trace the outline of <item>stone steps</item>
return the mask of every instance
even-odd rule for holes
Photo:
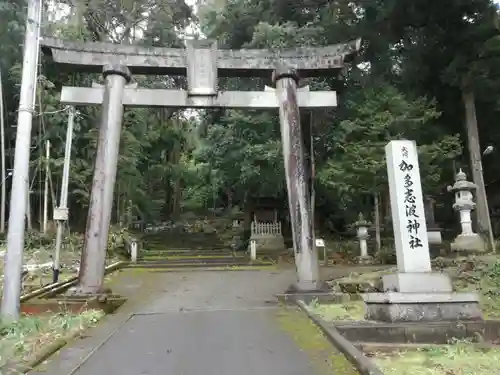
[[[184,269],[182,268],[190,269],[194,268],[199,269],[208,268],[206,269],[221,268],[236,268],[240,267],[247,268],[267,266],[273,266],[273,264],[268,262],[251,262],[247,261],[242,261],[230,263],[226,262],[199,263],[195,263],[185,262],[173,263],[166,261],[140,261],[134,264],[131,264],[127,267],[136,268],[142,268],[165,269]]]
[[[444,344],[415,343],[403,343],[369,342],[354,342],[353,345],[364,353],[367,354],[388,353],[392,353],[395,351],[416,351],[424,349],[437,349],[442,348]]]
[[[217,253],[199,254],[187,253],[178,255],[176,254],[172,254],[158,253],[154,254],[146,253],[142,253],[137,259],[141,259],[162,260],[160,259],[168,260],[172,260],[183,259],[187,260],[194,259],[235,259],[233,258],[240,259],[247,258],[245,254],[238,253],[238,254],[227,253],[223,253],[215,254]]]
[[[241,262],[245,263],[249,262],[247,257],[216,257],[210,258],[188,257],[172,258],[150,257],[143,257],[138,260],[152,262],[159,262],[171,264],[181,264],[185,263],[194,264],[202,264],[223,263],[228,264],[241,263]]]
[[[142,249],[141,254],[152,256],[161,256],[165,257],[172,256],[232,256],[233,252],[227,248],[223,249],[206,249],[202,250],[196,249],[166,249]]]
[[[140,260],[149,263],[166,264],[247,264],[249,261],[249,259],[245,257],[236,258],[230,257],[204,258],[184,257],[182,258],[171,259],[159,258],[152,259],[150,258],[144,258]]]
[[[497,340],[500,335],[500,322],[495,320],[463,320],[461,321],[412,322],[405,322],[389,323],[366,321],[361,322],[337,321],[334,326],[346,339],[360,346],[366,347],[379,345],[381,349],[390,345],[407,344],[448,344],[452,339],[463,340],[469,339],[476,340],[479,336],[486,342],[492,342]]]
[[[221,234],[213,233],[162,232],[162,233],[146,234],[143,238],[143,243],[142,248],[139,252],[138,259],[140,263],[149,266],[155,264],[181,266],[205,266],[247,265],[250,261],[244,252],[235,252],[220,238]]]
[[[201,243],[193,242],[188,240],[180,242],[165,241],[157,242],[147,241],[143,241],[143,247],[147,249],[158,250],[166,249],[170,249],[182,251],[199,250],[227,250],[228,246],[222,243],[203,242]]]

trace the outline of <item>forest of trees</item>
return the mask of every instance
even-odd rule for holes
[[[497,124],[500,113],[500,19],[496,4],[491,0],[209,0],[190,8],[183,0],[55,0],[46,2],[42,34],[69,39],[173,47],[182,47],[185,36],[217,39],[220,48],[278,48],[327,45],[362,38],[362,52],[343,74],[342,85],[330,78],[306,80],[313,90],[336,90],[339,95],[339,108],[313,112],[312,119],[316,169],[316,209],[326,227],[342,231],[342,223],[352,223],[360,211],[371,216],[375,194],[386,203],[388,190],[383,147],[389,139],[406,138],[415,140],[419,146],[424,192],[435,197],[453,223],[452,198],[445,188],[454,181],[454,171],[461,167],[471,178],[465,121],[465,104],[472,97],[476,110],[481,146],[500,146],[500,129]],[[285,186],[277,111],[208,110],[199,112],[130,108],[125,111],[115,198],[115,222],[129,211],[147,220],[175,219],[185,212],[206,212],[214,208],[244,207],[247,200],[254,196],[282,197]],[[67,115],[58,99],[61,85],[86,86],[103,79],[99,76],[60,73],[48,59],[41,59],[36,109],[33,125],[31,210],[34,226],[39,220],[43,192],[45,140],[52,144],[51,175],[53,195],[57,196],[61,178]],[[4,95],[8,168],[12,166],[22,61],[22,46],[26,11],[24,2],[19,0],[0,0],[0,63]],[[70,182],[70,209],[73,227],[83,229],[87,215],[100,111],[98,107],[80,107],[75,129]],[[495,152],[484,158],[484,172],[491,209],[496,205],[500,154]],[[269,79],[222,79],[219,87],[244,90],[262,89]],[[139,87],[181,87],[183,80],[178,77],[135,77]]]

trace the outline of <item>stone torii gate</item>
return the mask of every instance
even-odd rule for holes
[[[360,49],[360,40],[326,47],[314,48],[302,48],[281,51],[259,50],[219,50],[215,41],[188,41],[186,49],[158,48],[102,43],[84,43],[45,38],[41,41],[43,52],[51,57],[61,70],[95,73],[102,72],[106,84],[89,87],[62,87],[61,102],[72,105],[102,105],[102,113],[93,183],[78,285],[73,292],[77,294],[94,294],[100,292],[103,284],[105,259],[116,175],[123,110],[123,106],[193,108],[279,108],[282,142],[296,265],[298,274],[297,289],[310,290],[316,289],[319,281],[319,266],[315,248],[312,210],[304,142],[299,115],[299,107],[310,108],[336,107],[336,92],[310,92],[307,87],[298,90],[299,78],[338,74],[343,68],[346,61]],[[145,75],[187,75],[188,90],[146,89],[130,83],[132,74]],[[267,88],[263,91],[218,91],[217,77],[271,77],[276,89]]]

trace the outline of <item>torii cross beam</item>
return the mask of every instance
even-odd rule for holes
[[[309,183],[309,169],[306,163],[302,130],[300,124],[299,107],[310,108],[334,107],[337,103],[335,92],[310,92],[308,88],[298,89],[299,78],[327,75],[338,75],[346,62],[360,49],[360,40],[331,46],[277,51],[265,50],[219,50],[213,41],[188,41],[186,49],[158,48],[102,43],[83,43],[43,38],[42,49],[45,54],[51,56],[60,69],[91,73],[102,72],[105,78],[105,86],[81,87],[62,87],[61,102],[73,105],[102,105],[102,116],[88,218],[78,284],[73,292],[77,294],[94,294],[102,291],[106,252],[118,158],[123,106],[194,108],[279,108],[284,161],[294,248],[298,277],[297,288],[303,290],[317,290],[319,279],[319,267],[314,238],[314,231]],[[187,75],[188,90],[143,89],[129,84],[132,74],[161,75]],[[256,77],[270,77],[271,73],[275,89],[260,91],[218,91],[217,76]]]

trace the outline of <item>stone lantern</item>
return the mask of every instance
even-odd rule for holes
[[[373,264],[373,258],[368,254],[367,239],[369,238],[368,229],[371,225],[371,223],[365,220],[361,212],[358,217],[358,220],[353,224],[356,229],[356,235],[359,241],[360,247],[360,255],[356,258],[358,263],[363,264]]]
[[[456,176],[455,184],[452,186],[448,186],[448,191],[455,193],[455,202],[453,206],[453,209],[459,212],[462,233],[457,236],[451,245],[451,250],[455,252],[469,253],[482,252],[486,251],[486,245],[483,238],[478,234],[473,232],[472,225],[471,212],[475,209],[475,204],[473,200],[473,192],[478,188],[475,184],[467,180],[466,174],[461,169]]]

